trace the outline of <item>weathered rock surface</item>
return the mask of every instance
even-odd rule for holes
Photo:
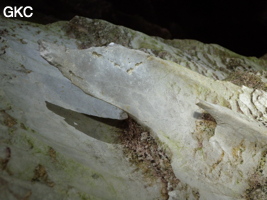
[[[63,31],[61,30],[63,25],[62,22],[46,26],[41,26],[25,22],[15,21],[9,21],[6,19],[1,19],[1,59],[1,65],[2,79],[6,84],[6,79],[9,79],[9,75],[5,75],[8,71],[13,73],[14,76],[17,76],[22,79],[31,79],[35,84],[26,85],[22,84],[21,87],[25,87],[24,92],[31,90],[31,85],[36,88],[32,90],[39,90],[39,94],[36,93],[36,96],[45,96],[46,101],[50,102],[75,111],[91,115],[102,117],[107,117],[117,119],[123,119],[127,118],[123,112],[105,102],[97,100],[93,97],[86,95],[79,89],[73,85],[70,81],[63,77],[59,72],[48,65],[39,55],[37,41],[41,38],[45,38],[49,41],[54,43],[63,44],[68,47],[76,48],[75,40],[69,38],[65,36]],[[79,101],[77,101],[77,96],[79,96]],[[20,76],[25,74],[28,76]],[[45,82],[45,86],[41,84]]]
[[[37,40],[46,38],[49,42],[56,42],[75,48],[75,41],[64,36],[62,29],[65,23],[60,22],[52,25],[45,26],[13,20],[9,20],[1,18],[0,22],[1,32],[0,79],[0,182],[0,199],[123,199],[144,199],[148,196],[154,199],[161,199],[161,182],[149,186],[141,172],[135,171],[136,167],[131,165],[125,158],[120,147],[116,145],[118,133],[123,131],[109,123],[105,123],[97,118],[87,117],[81,113],[103,117],[117,119],[124,119],[127,115],[119,109],[109,104],[84,94],[80,89],[76,87],[55,68],[47,63],[40,55]]]
[[[7,26],[3,39],[1,60],[2,77],[7,77],[1,81],[1,111],[3,133],[11,133],[2,135],[8,142],[3,142],[2,157],[2,187],[15,192],[35,197],[44,193],[40,188],[45,187],[51,193],[51,199],[61,198],[60,189],[71,198],[78,198],[84,195],[89,198],[104,199],[166,199],[266,199],[266,168],[267,118],[266,109],[267,101],[265,69],[267,65],[266,60],[241,56],[217,45],[210,45],[188,40],[165,40],[150,37],[138,32],[102,21],[77,17],[68,23],[62,22],[47,26],[39,26],[23,22],[9,21],[11,27]],[[169,188],[170,183],[157,178],[153,183],[139,172],[133,172],[136,167],[127,162],[121,148],[110,135],[116,135],[118,128],[86,118],[76,113],[76,117],[63,107],[80,112],[75,101],[80,100],[80,95],[86,98],[80,101],[96,107],[96,113],[82,112],[108,118],[125,118],[124,111],[150,130],[160,146],[165,149],[171,160],[171,166],[175,175],[180,181],[174,188]],[[57,27],[58,33],[53,33],[58,42],[53,42],[49,35],[37,36],[32,40],[33,50],[23,42],[30,35],[31,30],[48,32]],[[12,59],[12,51],[21,53],[26,63],[21,68]],[[111,110],[98,115],[100,109],[96,103],[104,101],[115,106]],[[27,25],[28,29],[20,37],[10,35],[10,29],[19,30]],[[65,86],[64,98],[58,98],[58,82]],[[19,154],[34,159],[33,163],[20,160]],[[29,170],[24,174],[15,167],[19,163]],[[94,102],[86,99],[88,94],[102,100]],[[72,86],[52,65],[56,66],[64,76],[70,80],[76,87]],[[42,60],[38,54],[38,50],[51,65]],[[94,127],[105,127],[98,132],[94,132]],[[42,148],[41,153],[37,154],[37,146]],[[30,189],[29,184],[34,184],[35,190]],[[230,76],[241,72],[242,76]],[[8,192],[3,194],[9,197],[12,193]],[[30,64],[36,60],[35,68]],[[100,136],[104,131],[108,137]],[[12,48],[11,44],[21,42]],[[70,96],[77,91],[75,98]],[[82,110],[87,106],[81,104]],[[91,130],[86,132],[84,126]],[[39,38],[39,48],[36,42]],[[27,73],[21,73],[22,68]],[[19,147],[24,151],[18,152]],[[233,82],[223,81],[225,79]]]
[[[266,127],[256,121],[252,123],[248,118],[240,117],[237,112],[245,113],[248,117],[261,118],[262,121],[266,122],[266,112],[263,108],[267,99],[265,91],[253,91],[258,94],[256,98],[251,97],[251,91],[245,87],[241,88],[228,82],[215,81],[172,62],[162,60],[140,51],[129,49],[119,45],[110,45],[106,47],[94,47],[84,50],[71,50],[41,41],[40,46],[41,55],[54,65],[77,86],[87,93],[110,103],[124,110],[144,125],[150,128],[163,144],[167,146],[172,156],[172,166],[177,177],[191,186],[199,189],[200,199],[225,199],[225,196],[236,199],[242,197],[249,186],[249,175],[254,174],[258,164],[262,158],[266,142]],[[195,105],[197,98],[231,108],[231,112],[225,108],[218,107],[202,102],[198,105],[205,109],[214,117],[218,124],[213,135],[208,135],[204,129],[201,133],[196,129],[197,113],[202,113]],[[258,156],[250,155],[255,151]],[[254,159],[251,164],[249,159]]]
[[[136,31],[120,26],[115,26],[105,21],[99,20],[95,20],[79,17],[74,17],[69,23],[67,30],[68,35],[79,40],[78,45],[81,48],[86,48],[98,46],[105,46],[112,42],[129,48],[138,49],[157,57],[175,62],[190,69],[213,79],[220,80],[227,78],[229,74],[239,70],[251,71],[265,74],[265,72],[261,72],[267,67],[267,61],[263,59],[259,59],[252,57],[246,57],[237,54],[216,44],[206,44],[193,40],[164,40],[160,38],[152,37]]]

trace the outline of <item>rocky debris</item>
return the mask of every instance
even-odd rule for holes
[[[137,124],[134,120],[129,118],[127,121],[127,127],[124,132],[121,136],[121,143],[123,146],[123,151],[127,159],[137,167],[137,170],[141,170],[145,177],[149,179],[149,182],[155,182],[159,180],[162,182],[162,187],[161,191],[164,198],[169,199],[168,193],[174,190],[177,186],[180,181],[176,177],[173,172],[170,161],[170,157],[166,154],[165,150],[160,146],[150,134],[148,130],[145,130],[142,126]]]

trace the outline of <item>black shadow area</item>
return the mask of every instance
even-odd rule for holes
[[[87,115],[67,109],[51,103],[50,102],[46,102],[46,107],[51,111],[60,116],[64,118],[64,119],[69,125],[82,132],[89,136],[101,141],[108,143],[116,144],[119,143],[119,138],[126,126],[126,124],[125,120],[119,120],[103,118]]]

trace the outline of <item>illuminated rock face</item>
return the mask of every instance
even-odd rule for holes
[[[266,110],[267,100],[265,70],[266,61],[260,59],[243,57],[217,45],[209,45],[189,40],[165,40],[148,36],[123,27],[113,25],[101,20],[94,20],[77,17],[68,23],[62,22],[47,26],[35,25],[29,23],[8,21],[8,27],[18,31],[19,37],[6,33],[2,44],[1,75],[1,116],[3,133],[22,133],[7,136],[11,143],[4,143],[1,156],[4,164],[1,179],[5,188],[10,188],[12,180],[16,180],[15,185],[20,188],[25,184],[24,193],[37,196],[42,194],[37,181],[49,187],[46,192],[50,192],[53,198],[61,198],[59,191],[64,191],[73,199],[78,199],[83,197],[105,199],[195,199],[266,199],[266,161],[267,117]],[[169,157],[175,178],[180,182],[171,186],[166,178],[148,178],[143,170],[135,171],[138,167],[127,161],[121,145],[112,136],[123,130],[101,121],[86,117],[80,113],[106,118],[124,119],[129,115],[151,131],[158,144],[157,151],[162,153],[163,148],[166,154],[161,154],[159,162],[161,166],[160,176],[164,176],[163,157]],[[19,154],[35,159],[30,163],[20,159]],[[39,192],[32,192],[28,186],[32,181]],[[144,140],[150,137],[144,131],[139,138]],[[26,28],[21,30],[17,27],[16,23]],[[21,170],[15,168],[19,164],[23,166]],[[21,175],[20,171],[26,169],[27,173]],[[137,146],[137,151],[147,147]],[[21,146],[24,151],[17,151]],[[8,169],[15,175],[11,176]],[[12,194],[6,193],[4,197]]]
[[[172,157],[172,167],[177,178],[198,189],[202,199],[223,199],[226,195],[230,198],[242,198],[250,184],[250,179],[256,172],[259,177],[264,180],[264,174],[255,170],[265,157],[265,148],[267,135],[265,126],[261,123],[251,119],[236,112],[243,112],[253,106],[254,118],[260,117],[266,120],[266,111],[262,108],[267,99],[264,91],[253,91],[254,95],[259,94],[257,98],[249,102],[245,99],[253,96],[247,87],[242,88],[228,82],[220,81],[215,81],[177,64],[154,57],[141,51],[129,49],[119,45],[111,45],[104,47],[94,47],[83,50],[71,50],[44,42],[40,42],[41,55],[60,70],[63,74],[86,93],[101,99],[124,110],[144,125],[150,128],[158,139],[170,150]],[[196,128],[196,124],[205,119],[198,118],[203,112],[198,106],[207,111],[216,121],[217,125],[213,133],[204,129],[210,129],[209,124],[202,123],[202,131],[199,131],[200,127]],[[202,100],[197,103],[198,99]]]

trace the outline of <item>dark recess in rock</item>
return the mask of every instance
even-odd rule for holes
[[[6,6],[12,6],[31,5],[34,9],[34,17],[39,19],[30,19],[44,23],[50,23],[59,20],[69,20],[76,15],[92,18],[103,19],[115,24],[125,26],[145,33],[149,35],[158,36],[167,39],[195,39],[207,43],[215,43],[227,48],[237,53],[247,56],[253,56],[260,57],[267,53],[267,2],[263,1],[254,2],[236,1],[199,1],[187,0],[173,1],[153,0],[134,1],[112,0],[45,0],[24,0],[18,1],[14,1],[9,1],[0,5],[1,11]]]

